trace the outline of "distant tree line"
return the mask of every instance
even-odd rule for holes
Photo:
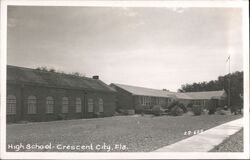
[[[36,70],[41,71],[49,72],[63,74],[70,75],[78,77],[85,77],[85,74],[84,74],[77,72],[66,73],[62,71],[55,70],[54,68],[49,68],[45,66],[41,67],[37,67]]]
[[[228,96],[229,90],[229,81],[230,83],[230,105],[237,106],[242,106],[243,98],[243,71],[236,71],[236,72],[222,76],[219,76],[217,80],[212,80],[208,82],[201,82],[197,83],[187,84],[181,86],[181,89],[177,90],[180,92],[189,92],[208,91],[225,90]]]

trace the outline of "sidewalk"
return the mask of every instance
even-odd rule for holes
[[[240,130],[243,126],[243,118],[229,122],[225,123],[216,127],[212,128],[201,133],[185,139],[170,145],[163,147],[159,149],[155,150],[155,152],[207,152],[209,151],[221,143],[230,136],[234,134]]]

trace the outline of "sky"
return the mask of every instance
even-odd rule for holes
[[[137,8],[117,7],[74,7],[8,6],[7,41],[7,64],[24,67],[33,68],[44,66],[68,73],[75,72],[81,73],[88,77],[95,75],[99,75],[100,79],[108,84],[113,83],[117,83],[140,86],[149,88],[162,89],[164,88],[173,91],[177,91],[183,84],[197,82],[216,80],[218,76],[228,74],[229,64],[226,60],[230,54],[230,66],[231,72],[243,70],[242,35],[242,14],[241,9],[233,8],[145,8],[141,7]]]

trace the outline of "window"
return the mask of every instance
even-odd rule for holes
[[[197,105],[202,105],[202,101],[200,100],[194,100],[194,104]]]
[[[76,111],[77,113],[81,112],[82,109],[81,104],[81,98],[76,98]]]
[[[150,101],[151,103],[150,98],[150,97],[146,97],[146,105],[150,105]]]
[[[164,105],[166,103],[166,99],[161,97],[160,99],[159,97],[159,104]]]
[[[103,112],[103,99],[100,98],[99,101],[99,112]]]
[[[157,105],[160,104],[160,98],[158,97],[156,97],[156,103]]]
[[[143,98],[144,97],[140,96],[140,104],[143,104]]]
[[[145,96],[143,97],[142,98],[143,103],[141,104],[146,105],[146,97]]]
[[[36,114],[36,106],[37,100],[35,96],[29,96],[28,99],[28,114]]]
[[[13,95],[8,95],[7,98],[7,113],[8,115],[12,115],[16,114],[16,97]]]
[[[94,104],[93,103],[93,99],[89,98],[88,101],[88,112],[93,112]]]
[[[62,102],[62,113],[68,113],[68,109],[69,101],[67,97],[63,97]]]
[[[53,97],[50,96],[46,98],[46,113],[53,113],[53,109],[54,103]]]

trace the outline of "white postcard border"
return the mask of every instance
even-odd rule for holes
[[[248,15],[249,11],[247,1],[231,1],[227,0],[221,1],[78,1],[80,0],[72,1],[56,0],[52,1],[32,0],[2,0],[1,3],[1,73],[1,119],[1,156],[0,158],[5,159],[71,159],[178,159],[182,158],[187,159],[201,159],[205,158],[214,159],[239,159],[248,158],[249,154],[249,29],[249,19]],[[114,153],[79,153],[73,152],[69,153],[61,152],[34,152],[30,153],[24,152],[6,152],[6,83],[7,37],[7,5],[28,6],[79,6],[120,7],[222,7],[241,8],[243,12],[243,34],[244,78],[244,153],[222,153],[207,153],[193,152],[191,153],[181,152],[162,153],[158,152],[132,152],[122,153],[118,152]]]

